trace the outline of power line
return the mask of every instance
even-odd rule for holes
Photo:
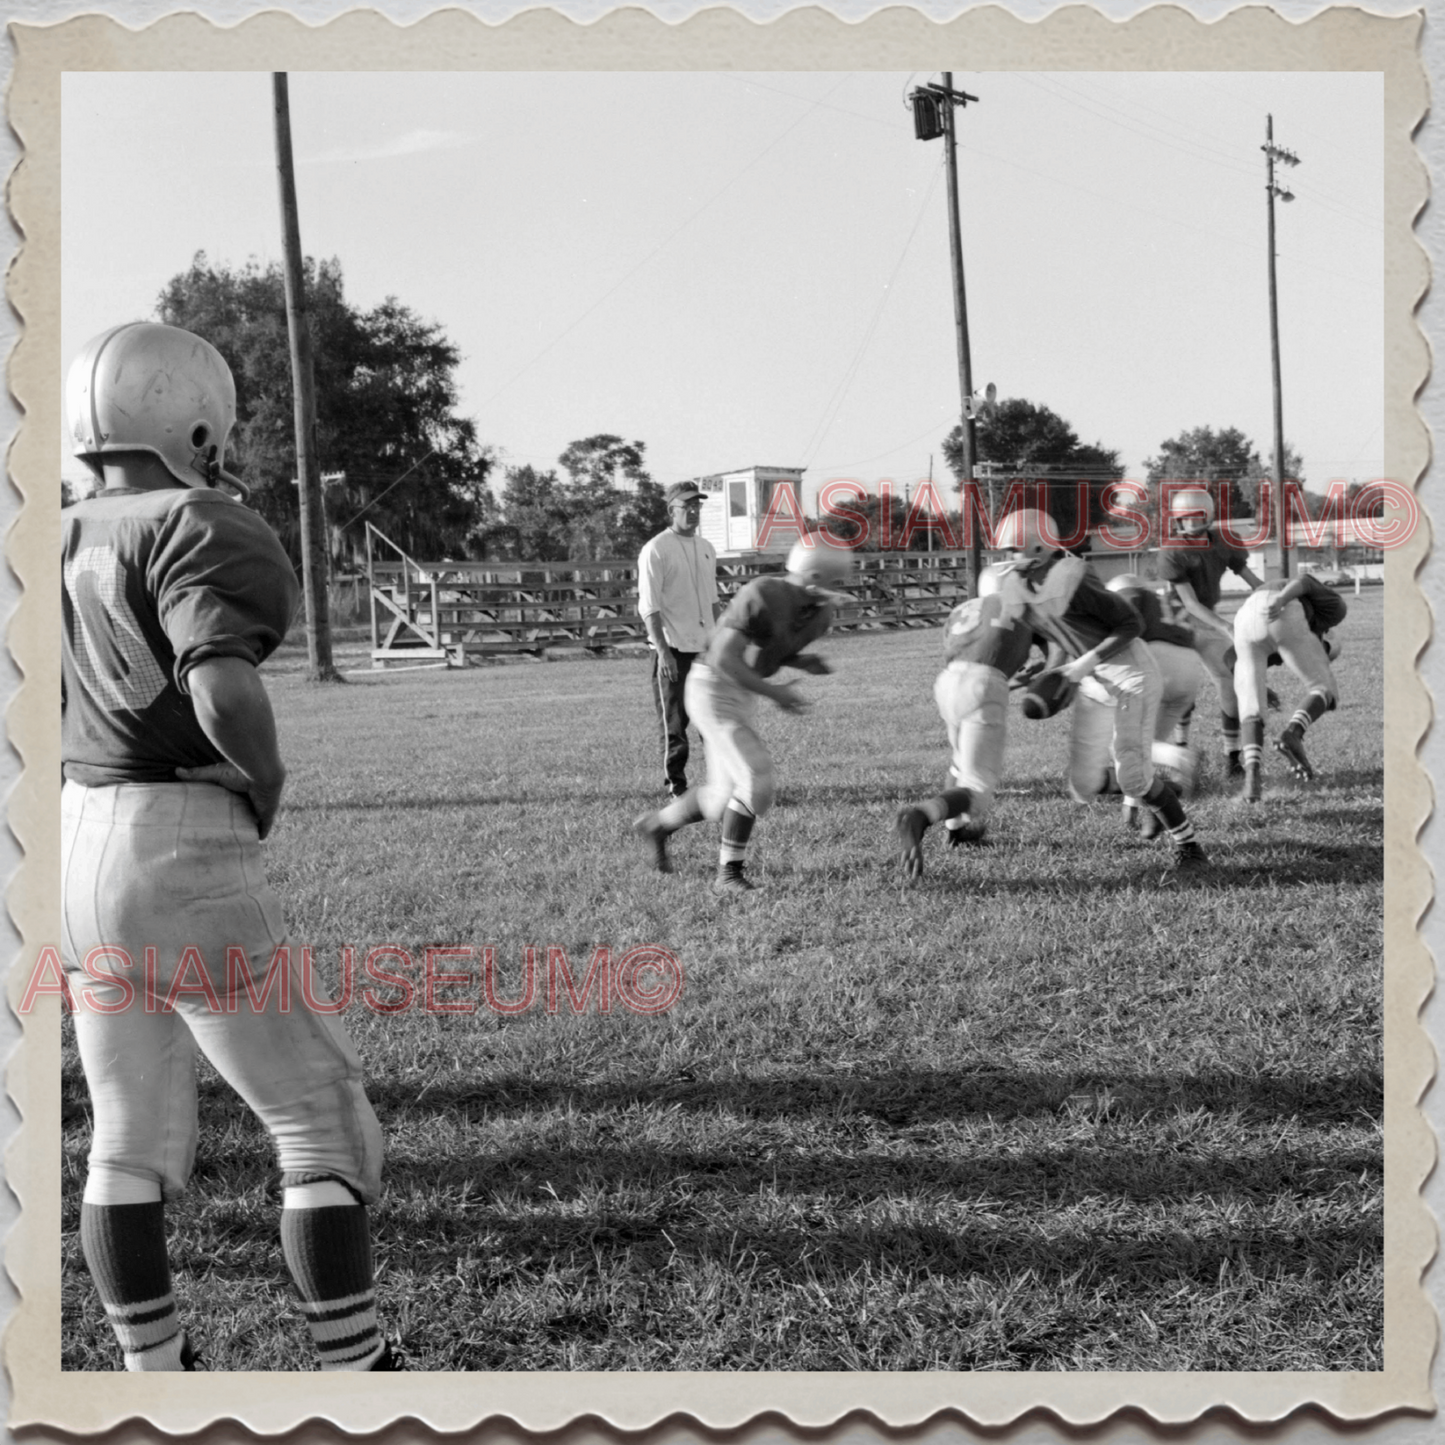
[[[1240,156],[1190,140],[1184,145],[1162,134],[1140,129],[1138,125],[1127,123],[1135,119],[1110,103],[1080,92],[1052,77],[1049,85],[1029,75],[1020,75],[1022,80],[1104,121],[1197,160],[1246,175],[1254,175],[1253,167]],[[1383,234],[1383,224],[1364,219],[1322,188],[1311,187],[1301,190],[1315,202],[1366,229]],[[1125,118],[1118,120],[1096,108],[1101,105]],[[1082,95],[1082,99],[1071,98]]]
[[[911,248],[936,187],[940,166],[934,173],[909,233],[855,354],[824,410],[823,415],[802,452],[806,462],[826,436],[836,418],[847,391],[858,371],[863,355],[871,340],[892,291],[893,285]]]
[[[827,93],[770,142],[619,279],[507,380],[479,402],[479,408],[485,408],[525,374],[596,311],[629,281],[656,258],[670,243],[739,181],[796,129],[832,94],[851,77],[845,74]]]

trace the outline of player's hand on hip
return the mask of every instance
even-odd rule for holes
[[[195,768],[177,767],[176,774],[181,781],[211,783],[246,797],[250,803],[257,820],[259,837],[264,839],[273,827],[284,787],[284,773],[272,783],[262,783],[251,778],[233,763],[222,762]]]
[[[229,762],[223,762],[194,768],[180,767],[176,769],[176,776],[183,781],[214,783],[236,793],[247,794],[250,789],[250,780],[240,768]]]
[[[1076,685],[1092,675],[1095,669],[1095,660],[1091,655],[1087,654],[1075,659],[1061,669],[1062,676],[1070,683]]]

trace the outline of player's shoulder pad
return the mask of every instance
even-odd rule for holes
[[[1059,600],[1067,603],[1092,575],[1087,563],[1083,558],[1068,553],[1054,561],[1035,588],[1035,595],[1041,600]]]

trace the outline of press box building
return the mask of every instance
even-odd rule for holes
[[[800,531],[792,519],[803,515],[801,495],[803,468],[754,465],[746,468],[691,479],[709,498],[703,506],[698,535],[711,542],[720,557],[785,554],[797,539]],[[774,524],[760,547],[759,542],[776,490],[781,487],[791,488],[793,505],[778,501]]]

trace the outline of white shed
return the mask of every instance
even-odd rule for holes
[[[803,517],[801,495],[803,468],[755,465],[746,468],[690,479],[709,496],[703,507],[698,534],[713,544],[720,556],[738,556],[755,552],[786,554],[801,533],[797,522]],[[771,507],[774,521],[759,542]],[[792,498],[774,496],[778,488],[789,488]]]

